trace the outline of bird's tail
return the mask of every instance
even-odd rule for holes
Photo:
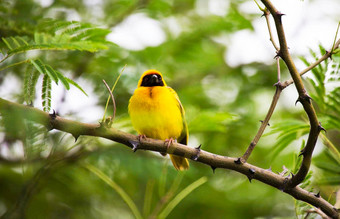
[[[178,170],[180,170],[180,171],[189,169],[189,163],[187,159],[185,158],[174,155],[170,155],[170,157],[174,167]]]

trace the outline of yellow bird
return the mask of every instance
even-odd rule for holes
[[[167,86],[160,72],[156,70],[147,70],[142,75],[138,83],[137,89],[134,92],[129,102],[129,112],[132,123],[133,126],[138,133],[140,138],[147,137],[167,141],[169,146],[175,140],[182,144],[187,145],[188,139],[188,128],[184,116],[185,112],[177,94],[173,89]],[[174,155],[170,155],[170,157],[174,167],[178,170],[185,170],[189,168],[189,161],[185,158]]]

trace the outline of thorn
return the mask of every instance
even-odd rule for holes
[[[80,135],[78,134],[72,134],[75,139],[75,141],[76,143]]]
[[[250,168],[249,171],[250,175],[247,175],[249,181],[251,184],[251,180],[254,178],[255,170],[255,169]]]
[[[248,176],[247,177],[248,179],[251,184],[251,181],[253,178],[254,177]]]
[[[297,156],[301,157],[300,156],[305,154],[305,148],[303,148],[300,152],[301,153]]]
[[[258,120],[262,123],[265,121],[262,120]],[[268,124],[267,122],[267,126],[270,126],[269,122]]]
[[[306,95],[302,98],[305,100],[309,103],[311,104],[311,102],[312,98],[307,94],[304,94]]]
[[[330,54],[329,58],[332,60],[333,60],[332,55],[333,55],[330,51],[326,50],[326,54]]]
[[[321,130],[325,132],[326,132],[325,128],[322,127],[321,122],[319,122],[318,128],[321,132]]]
[[[250,168],[249,171],[251,174],[255,174],[255,169]]]
[[[211,167],[211,168],[213,172],[214,174],[215,172],[216,167],[212,166]]]
[[[313,195],[317,198],[320,198],[320,191],[316,194]]]
[[[280,23],[282,23],[282,16],[286,14],[280,13],[282,12],[277,11],[276,13],[279,19]]]
[[[301,102],[300,96],[296,101],[295,103],[295,107],[297,103],[300,102]]]
[[[233,163],[237,164],[241,164],[242,162],[241,163],[241,158],[239,158],[233,161],[235,162]]]
[[[192,155],[192,160],[197,161],[198,157],[199,159],[201,148],[201,143],[199,146],[195,148],[197,151],[197,152],[193,157]]]
[[[277,50],[275,57],[274,55],[274,59],[281,58],[282,58],[282,53],[280,49],[278,52]]]
[[[271,166],[267,169],[265,170],[272,172],[272,170]]]
[[[57,115],[55,111],[55,110],[52,111],[54,112],[48,115],[51,117],[52,121],[53,120],[57,117]]]
[[[292,179],[293,178],[296,177],[294,176],[296,175],[291,172],[290,174]]]
[[[138,148],[139,142],[130,140],[128,142],[131,144],[133,152],[136,152]]]

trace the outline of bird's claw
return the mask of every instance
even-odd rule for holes
[[[146,139],[146,135],[142,134],[139,134],[137,137],[139,142],[141,142],[141,141]]]
[[[165,143],[167,147],[168,150],[171,145],[172,144],[177,142],[177,140],[172,138],[168,139],[167,140],[166,138]]]

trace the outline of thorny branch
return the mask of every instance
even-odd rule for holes
[[[293,78],[281,83],[280,80],[280,68],[278,59],[277,59],[278,77],[278,81],[275,85],[276,89],[273,99],[267,114],[256,135],[248,147],[247,150],[241,158],[236,160],[239,164],[241,160],[242,163],[246,162],[252,152],[267,126],[275,108],[278,100],[283,89],[295,82],[299,97],[298,99],[302,104],[309,118],[311,128],[308,140],[306,145],[300,154],[304,156],[301,166],[296,175],[293,175],[287,185],[292,188],[296,186],[304,180],[308,172],[311,161],[312,154],[318,137],[319,132],[323,129],[321,125],[318,121],[310,98],[304,88],[301,78],[301,76],[315,67],[325,60],[331,57],[335,50],[339,48],[340,39],[336,41],[337,36],[336,36],[332,47],[330,51],[328,51],[318,60],[299,73],[297,71],[288,51],[288,49],[282,24],[281,17],[284,15],[275,9],[275,8],[269,0],[261,0],[266,7],[267,8],[262,9],[256,1],[255,2],[264,14],[266,21],[271,41],[277,53],[277,58],[281,57],[286,64]],[[269,14],[273,16],[277,30],[280,46],[279,48],[274,40],[270,25]]]
[[[283,82],[278,83],[274,84],[276,86],[276,90],[271,104],[266,116],[261,125],[257,133],[245,152],[240,161],[245,162],[246,162],[262,135],[265,129],[269,124],[269,121],[275,109],[277,102],[282,91],[289,86],[294,83],[293,79],[290,79]],[[329,58],[331,58],[334,53],[335,50],[339,48],[340,43],[340,39],[335,42],[334,40],[334,43],[330,51],[326,51],[326,54],[325,54],[315,62],[313,63],[305,69],[298,73],[301,76],[308,72],[312,69],[314,68],[325,60]],[[270,40],[272,43],[278,54],[279,48],[276,44],[274,40],[272,35],[272,31],[270,25],[269,17],[270,13],[266,8],[264,9],[259,6],[256,1],[255,1],[261,11],[265,14],[262,15],[265,16],[268,29],[270,37]],[[280,78],[280,72],[279,74],[280,69],[278,64],[278,78]],[[280,88],[280,91],[278,91],[278,84]],[[277,80],[280,81],[280,79]]]
[[[240,165],[235,162],[236,158],[223,156],[200,150],[199,156],[197,157],[197,149],[183,145],[178,143],[174,143],[168,148],[164,141],[147,138],[139,143],[137,136],[112,128],[109,129],[104,126],[102,126],[95,124],[87,124],[62,118],[54,114],[49,114],[38,109],[15,103],[0,98],[0,113],[4,115],[8,114],[8,111],[14,111],[24,118],[43,125],[50,129],[55,129],[72,134],[76,138],[82,135],[101,137],[117,142],[121,143],[131,148],[137,145],[137,149],[161,152],[166,153],[173,154],[191,159],[196,156],[196,161],[210,166],[214,169],[218,168],[229,169],[236,171],[248,177],[250,180],[255,179],[274,187],[290,195],[295,198],[306,202],[320,209],[332,218],[338,218],[339,215],[336,209],[329,203],[321,197],[307,191],[297,186],[295,187],[286,187],[287,179],[284,177],[271,171],[246,163]]]
[[[310,98],[305,89],[300,75],[296,68],[288,49],[287,43],[282,22],[282,18],[283,14],[276,9],[272,3],[268,0],[261,0],[262,2],[270,12],[274,18],[277,34],[279,39],[280,47],[278,54],[284,61],[291,75],[298,93],[298,101],[302,104],[305,111],[309,119],[310,125],[310,130],[307,142],[304,148],[301,152],[303,159],[300,167],[297,173],[290,179],[288,183],[288,187],[295,187],[304,180],[309,170],[310,165],[313,151],[320,132],[323,129],[320,124]]]
[[[305,69],[303,70],[299,73],[301,76],[310,71],[310,70],[314,68],[318,65],[325,60],[329,58],[334,54],[334,50],[338,49],[340,44],[340,39],[336,41],[336,42],[330,51],[326,51],[326,54],[325,54],[315,62],[313,63]],[[290,79],[281,84],[283,85],[283,88],[285,88],[294,83],[293,79]]]
[[[241,159],[242,163],[248,162],[247,161],[248,159],[262,135],[265,129],[269,124],[269,121],[275,109],[277,103],[279,99],[281,93],[283,89],[281,85],[280,78],[280,72],[279,57],[277,57],[278,73],[278,82],[275,84],[276,88],[275,95],[274,93],[273,99],[266,116],[261,125],[256,135],[248,147]]]

